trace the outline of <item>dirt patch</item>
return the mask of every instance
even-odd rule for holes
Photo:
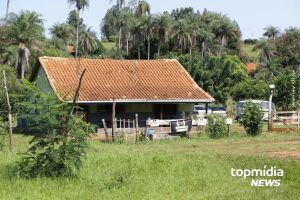
[[[267,152],[266,154],[273,157],[288,158],[293,158],[300,159],[300,151],[292,150],[288,150],[284,151],[275,151]]]
[[[286,141],[266,141],[260,143],[267,144],[300,144],[300,141],[298,140],[290,140]]]

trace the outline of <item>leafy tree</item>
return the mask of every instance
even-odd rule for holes
[[[221,117],[216,115],[209,115],[208,118],[208,123],[205,130],[209,137],[212,138],[216,138],[214,139],[221,138],[229,135],[226,129],[226,126],[224,118]]]
[[[80,11],[86,9],[84,8],[89,7],[89,0],[68,0],[68,3],[72,5],[74,4],[77,10],[77,18],[76,35],[76,50],[75,57],[79,56],[78,55],[79,41],[79,35],[80,19]]]
[[[296,106],[296,102],[300,100],[300,90],[299,92],[300,84],[300,75],[296,73],[289,69],[287,69],[282,73],[278,76],[276,78],[275,82],[276,90],[275,88],[274,100],[276,104],[276,106],[281,108],[283,110],[291,110],[296,108],[293,108],[293,101],[295,101],[294,103]],[[293,87],[295,90],[295,99],[293,99]],[[294,79],[294,84],[293,81],[293,77]]]
[[[269,26],[264,29],[265,31],[263,34],[263,36],[265,36],[269,38],[270,40],[270,38],[274,41],[275,41],[275,37],[279,35],[280,31],[277,27],[271,26]]]
[[[7,85],[9,93],[10,101],[12,109],[12,113],[15,117],[16,115],[18,110],[17,105],[19,102],[23,100],[23,96],[24,88],[20,80],[18,80],[16,71],[11,67],[6,65],[0,65],[0,114],[0,118],[2,118],[2,120],[8,121],[8,110],[5,91],[3,87],[4,84],[3,79],[3,70],[6,73]]]
[[[150,15],[151,8],[147,1],[143,0],[139,0],[136,7],[135,13],[138,18],[139,18],[145,15]]]
[[[70,45],[68,44],[72,43],[72,39],[75,31],[71,25],[65,23],[61,23],[61,24],[58,23],[54,25],[50,30],[51,33],[54,37],[62,39],[64,41],[65,45]]]
[[[33,86],[28,83],[26,83],[28,93],[30,96],[31,101],[21,103],[21,105],[24,109],[25,115],[23,115],[30,132],[36,133],[30,143],[31,145],[20,161],[17,168],[18,174],[25,177],[47,176],[51,177],[68,176],[73,174],[82,167],[82,157],[85,155],[87,147],[87,136],[92,133],[93,127],[85,122],[80,118],[74,115],[70,116],[70,106],[65,103],[59,102],[56,96],[51,93],[44,93],[38,90]]]
[[[154,16],[154,33],[158,41],[157,57],[159,58],[162,45],[168,41],[168,36],[171,32],[172,22],[171,16],[166,12],[165,11],[162,15],[158,15]]]
[[[35,48],[36,50],[39,45],[39,42],[43,40],[44,38],[43,20],[42,20],[40,15],[35,12],[25,11],[21,11],[21,13],[11,19],[11,23],[7,32],[6,40],[8,44],[18,45],[18,49],[16,54],[16,58],[15,65],[18,70],[18,73],[23,80],[26,72],[28,72],[30,67],[29,64],[30,52],[30,48]]]
[[[80,33],[80,40],[79,45],[80,49],[83,53],[88,54],[96,50],[98,46],[98,40],[95,32],[90,29],[92,28],[87,28],[89,29],[82,30]]]
[[[271,61],[272,59],[275,55],[276,49],[274,43],[271,42],[267,40],[263,39],[259,41],[258,41],[255,46],[254,45],[253,51],[260,50],[259,57],[260,62],[264,62]]]
[[[245,129],[248,135],[251,136],[255,136],[260,134],[262,130],[262,125],[263,113],[259,105],[251,102],[247,102],[244,109],[243,109],[240,121],[239,122]]]
[[[292,66],[295,70],[300,64],[300,32],[297,31],[297,29],[295,30],[288,31],[281,36],[277,38],[275,42],[276,52],[276,61],[282,65],[283,67],[287,67]]]

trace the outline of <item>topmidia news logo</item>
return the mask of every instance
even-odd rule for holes
[[[251,184],[251,186],[256,187],[276,187],[280,186],[281,182],[280,178],[278,177],[283,177],[284,173],[285,172],[281,169],[277,169],[276,166],[268,168],[266,167],[268,166],[265,166],[261,169],[237,169],[231,168],[231,176],[238,177],[242,177],[245,179],[249,177],[252,177]]]

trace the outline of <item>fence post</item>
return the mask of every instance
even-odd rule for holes
[[[298,119],[297,132],[299,132],[300,128],[300,110],[297,115],[298,115]]]
[[[115,110],[116,104],[115,99],[113,99],[112,112],[112,124],[111,122],[112,126],[111,124],[112,128],[112,141],[114,141],[114,133],[115,129],[114,131],[115,119]]]
[[[136,128],[135,132],[136,134],[136,143],[138,141],[139,131],[138,119],[138,115],[136,112],[135,117],[136,125],[135,123],[136,127],[135,125]]]
[[[108,142],[108,133],[106,124],[105,119],[102,119],[102,121],[105,133],[105,141]]]

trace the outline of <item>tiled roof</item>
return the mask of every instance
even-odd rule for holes
[[[60,99],[68,101],[73,98],[77,78],[76,71],[79,69],[81,73],[85,68],[87,69],[83,79],[78,102],[109,102],[113,99],[120,102],[154,102],[158,101],[175,102],[211,102],[215,100],[197,85],[180,63],[176,60],[118,60],[96,59],[87,59],[40,57],[39,60],[44,70],[52,88],[58,95]]]

